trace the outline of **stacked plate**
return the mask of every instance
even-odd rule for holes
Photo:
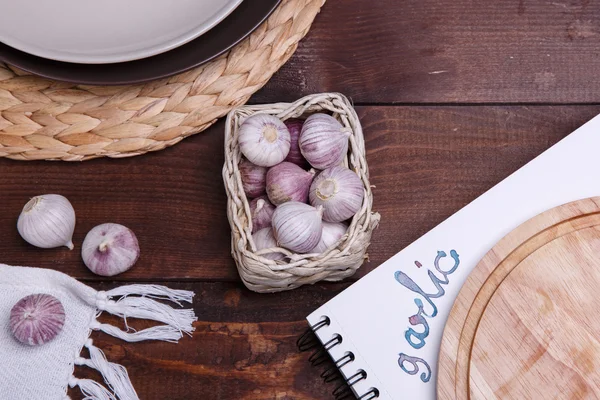
[[[100,85],[139,83],[176,74],[200,65],[227,51],[255,30],[271,13],[282,0],[179,0],[175,2],[168,0],[104,0],[95,2],[87,0],[56,0],[48,2],[37,2],[33,8],[28,2],[13,2],[0,13],[0,62],[10,64],[32,73],[57,80]]]

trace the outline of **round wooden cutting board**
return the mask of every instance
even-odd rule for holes
[[[571,203],[547,211],[521,225],[500,241],[477,265],[461,290],[451,311],[442,340],[438,368],[438,400],[514,399],[600,399],[600,196]]]

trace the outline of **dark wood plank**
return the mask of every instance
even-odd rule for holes
[[[600,80],[596,79],[596,73],[600,68],[600,3],[587,0],[560,0],[546,1],[524,0],[489,1],[455,0],[382,0],[374,1],[352,0],[328,0],[313,27],[292,58],[254,99],[261,102],[293,100],[305,94],[328,91],[339,91],[351,97],[356,103],[435,102],[469,103],[474,102],[570,102],[600,102]]]
[[[172,287],[197,291],[194,307],[199,318],[193,338],[185,337],[178,345],[162,342],[126,343],[102,333],[93,333],[92,337],[96,346],[103,349],[109,360],[125,366],[141,399],[147,400],[232,399],[263,399],[300,400],[333,398],[330,394],[338,383],[325,384],[319,376],[324,369],[332,366],[332,362],[313,368],[308,361],[310,353],[299,353],[295,342],[307,327],[305,316],[348,285],[340,284],[307,287],[291,292],[269,295],[255,294],[235,283],[207,283],[183,284],[168,283]],[[84,367],[78,367],[75,373],[77,377],[102,380],[96,372]],[[115,318],[102,316],[103,321],[122,326],[122,322]],[[148,323],[128,320],[134,327],[148,327]],[[114,284],[95,284],[98,289],[112,288]],[[76,389],[69,392],[73,399],[81,399]]]
[[[0,200],[2,207],[0,218],[0,251],[3,263],[55,268],[86,280],[99,280],[82,265],[79,253],[82,240],[89,229],[102,222],[117,222],[129,226],[138,234],[143,256],[135,268],[116,279],[123,280],[176,280],[235,281],[239,279],[230,252],[229,227],[226,216],[226,200],[221,178],[223,126],[222,122],[207,132],[188,139],[170,149],[136,158],[115,160],[102,159],[81,163],[16,162],[0,159]],[[364,127],[375,199],[375,209],[383,215],[380,227],[374,234],[370,251],[371,261],[361,269],[360,276],[377,266],[600,111],[599,106],[559,106],[513,107],[486,106],[442,107],[358,107]],[[78,222],[75,235],[76,250],[38,250],[24,243],[16,231],[16,220],[21,208],[31,195],[58,192],[71,199],[78,213]]]

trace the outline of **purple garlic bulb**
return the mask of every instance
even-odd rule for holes
[[[10,329],[16,339],[21,343],[33,346],[41,345],[52,340],[59,334],[63,327],[65,320],[65,311],[60,301],[53,296],[46,294],[34,294],[23,298],[14,305],[11,311],[10,318]]]
[[[82,257],[85,264],[93,273],[103,276],[113,276],[124,272],[130,269],[137,261],[140,255],[140,247],[136,236],[133,231],[123,225],[112,223],[106,223],[97,226],[90,230],[86,236],[82,245]]]

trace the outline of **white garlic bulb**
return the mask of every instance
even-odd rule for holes
[[[239,129],[239,142],[240,150],[249,161],[259,166],[266,167],[271,167],[283,161],[287,156],[290,150],[290,134],[287,127],[282,121],[272,115],[264,114],[256,114],[247,118],[242,124]]]
[[[342,166],[337,166],[323,171],[316,177],[311,185],[309,196],[310,202],[314,207],[321,206],[324,208],[323,213],[323,220],[330,222],[340,222],[348,219],[354,216],[360,209],[362,205],[364,196],[364,187],[362,182],[356,173]]]
[[[25,205],[18,219],[17,228],[21,237],[29,243],[37,247],[44,248],[53,248],[65,246],[72,250],[74,247],[72,240],[76,220],[75,216],[75,212],[70,202],[63,196],[55,194],[48,194],[34,197]]]
[[[322,253],[324,252],[340,240],[346,233],[348,228],[347,224],[339,222],[330,222],[322,221],[322,235],[321,239],[319,243],[310,253]]]
[[[271,228],[267,227],[259,230],[252,234],[252,238],[257,249],[257,251],[278,247]],[[262,254],[261,256],[273,260],[283,260],[285,257],[284,253],[276,252]]]
[[[322,212],[322,207],[316,208],[300,202],[290,201],[278,206],[274,212],[272,221],[274,237],[279,245],[297,253],[305,253],[310,251],[319,243],[322,233],[322,226],[321,222]]]
[[[351,132],[332,116],[322,113],[318,113],[312,115],[307,118],[302,128],[299,140],[299,144],[301,152],[304,157],[314,168],[322,170],[328,168],[341,164],[346,157],[348,152],[348,145]]]
[[[134,233],[128,228],[122,225],[113,223],[106,223],[94,227],[85,237],[82,247],[82,257],[85,264],[93,273],[103,276],[113,276],[129,270],[136,262],[139,258],[140,252],[138,241]]]

